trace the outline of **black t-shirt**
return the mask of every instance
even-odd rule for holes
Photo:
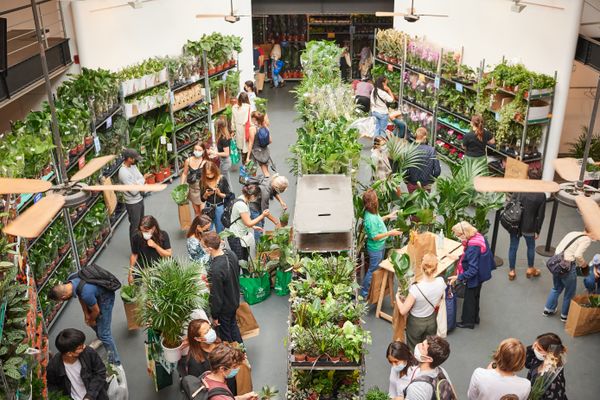
[[[227,180],[224,176],[221,176],[218,183],[217,182],[217,186],[221,192],[222,193],[226,195],[232,192],[231,191],[229,184]],[[220,204],[224,202],[225,198],[222,198],[213,193],[214,194],[205,199],[206,203],[211,204]],[[203,187],[202,190],[203,195],[206,188]]]
[[[133,239],[132,253],[139,255],[138,256],[137,262],[141,268],[145,268],[151,265],[155,261],[161,258],[157,250],[147,245],[147,241],[145,240],[140,232],[137,232]],[[169,236],[168,236],[167,232],[161,230],[162,235],[162,239],[161,243],[158,243],[160,247],[166,250],[171,248]]]
[[[483,141],[481,141],[477,138],[476,133],[472,131],[466,134],[463,138],[463,145],[465,149],[465,155],[471,157],[480,157],[486,155],[486,147],[487,143],[493,138],[492,134],[488,131],[484,129]]]
[[[222,137],[218,140],[217,144],[217,148],[218,152],[223,152],[224,150],[224,148],[226,148],[230,147],[230,140],[223,137]]]

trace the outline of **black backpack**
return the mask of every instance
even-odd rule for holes
[[[438,373],[436,377],[433,377],[425,375],[418,376],[412,380],[409,384],[404,390],[404,397],[406,398],[407,394],[407,390],[410,385],[416,382],[425,382],[431,385],[433,390],[431,400],[458,400],[458,397],[454,388],[441,369],[437,369]]]
[[[80,281],[76,289],[77,296],[80,296],[84,285],[87,283],[96,285],[112,292],[117,291],[121,286],[121,284],[117,277],[108,271],[94,263],[86,266],[79,271],[76,276],[80,278]]]
[[[230,391],[224,388],[218,388],[208,389],[202,381],[202,379],[192,375],[184,376],[181,382],[181,387],[185,395],[188,400],[208,400],[216,396],[225,396],[229,397],[233,399],[235,398]]]
[[[222,216],[221,217],[221,221],[222,225],[226,228],[228,228],[236,222],[241,218],[241,216],[236,219],[235,221],[231,221],[232,210],[235,204],[240,201],[245,201],[242,199],[237,198],[233,201],[225,202]]]
[[[510,233],[515,234],[519,233],[521,221],[523,213],[523,206],[518,196],[514,196],[510,201],[508,201],[500,215],[500,222],[503,227]]]

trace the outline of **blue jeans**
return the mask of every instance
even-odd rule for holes
[[[516,262],[516,257],[520,241],[521,236],[517,234],[511,233],[510,236],[510,242],[508,258],[509,258],[509,268],[514,271]],[[528,267],[534,267],[535,251],[535,240],[534,236],[523,235],[527,246],[527,253]]]
[[[215,218],[212,224],[211,225],[211,230],[214,226],[216,233],[221,233],[224,229],[224,227],[221,221],[221,218],[224,212],[224,206],[225,205],[221,204],[216,206],[215,211]]]
[[[375,117],[376,121],[376,129],[375,136],[386,136],[389,115],[387,114],[383,114],[376,112],[372,112],[372,116]]]
[[[98,338],[103,344],[108,354],[108,361],[112,364],[120,365],[121,361],[112,335],[111,328],[112,313],[115,297],[115,292],[107,292],[98,298],[98,305],[100,309],[100,313],[96,320],[96,324],[93,328]]]
[[[594,267],[590,267],[590,270],[588,275],[584,280],[584,285],[587,290],[590,294],[600,294],[600,281],[596,281],[596,279],[594,273]]]
[[[254,235],[256,244],[258,245],[260,238],[263,234],[264,233],[257,230],[254,230]],[[258,217],[261,213],[261,212],[254,210],[250,209],[250,216],[252,220]],[[264,227],[264,218],[263,220],[259,222],[256,226],[263,227]]]
[[[394,126],[393,134],[398,137],[401,138],[405,138],[406,133],[407,133],[407,126],[405,122],[397,118],[397,119],[392,120],[393,123],[395,127]],[[406,137],[407,141],[409,138],[410,140],[412,135],[408,134],[409,135]]]
[[[379,264],[383,261],[385,252],[385,248],[381,250],[375,251],[368,250],[369,262],[369,268],[364,277],[360,293],[361,296],[366,299],[368,295],[372,278],[373,273],[379,268]]]
[[[561,316],[566,317],[568,314],[571,300],[575,294],[576,290],[577,282],[576,268],[572,267],[569,273],[559,276],[553,274],[553,287],[549,293],[545,307],[545,311],[555,312],[558,304],[558,299],[563,290],[565,291],[562,304],[561,312]]]

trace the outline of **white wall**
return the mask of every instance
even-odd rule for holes
[[[448,14],[449,18],[424,17],[418,22],[411,24],[400,17],[395,18],[394,28],[415,35],[424,36],[427,40],[449,50],[459,50],[464,45],[464,62],[470,66],[477,67],[483,58],[487,64],[497,64],[505,55],[508,59],[521,62],[533,71],[551,74],[556,70],[558,74],[558,80],[552,122],[546,156],[547,161],[555,158],[558,153],[566,107],[576,42],[582,10],[583,0],[540,0],[541,3],[563,7],[564,11],[532,6],[528,6],[519,14],[510,11],[511,2],[505,0],[420,0],[416,4],[416,13]],[[395,12],[405,12],[410,5],[410,0],[395,0]],[[544,179],[553,179],[553,169],[551,163],[547,162],[544,169]]]
[[[188,39],[197,40],[205,33],[219,32],[241,36],[243,49],[239,59],[242,81],[253,77],[252,34],[251,18],[246,17],[234,24],[226,23],[223,18],[197,19],[195,14],[204,13],[229,13],[229,2],[221,0],[157,0],[143,4],[143,8],[135,9],[127,6],[109,10],[92,12],[97,9],[126,4],[126,0],[87,0],[71,2],[81,65],[84,67],[116,70],[154,56],[174,55],[181,54],[182,47]],[[242,14],[251,14],[251,0],[234,0],[234,7]]]

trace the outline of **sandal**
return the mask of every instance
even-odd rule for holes
[[[516,272],[514,270],[510,270],[508,274],[508,277],[510,281],[512,281],[516,279]]]
[[[528,279],[532,277],[538,277],[541,275],[541,271],[538,269],[533,267],[529,267],[526,272],[526,276]]]

